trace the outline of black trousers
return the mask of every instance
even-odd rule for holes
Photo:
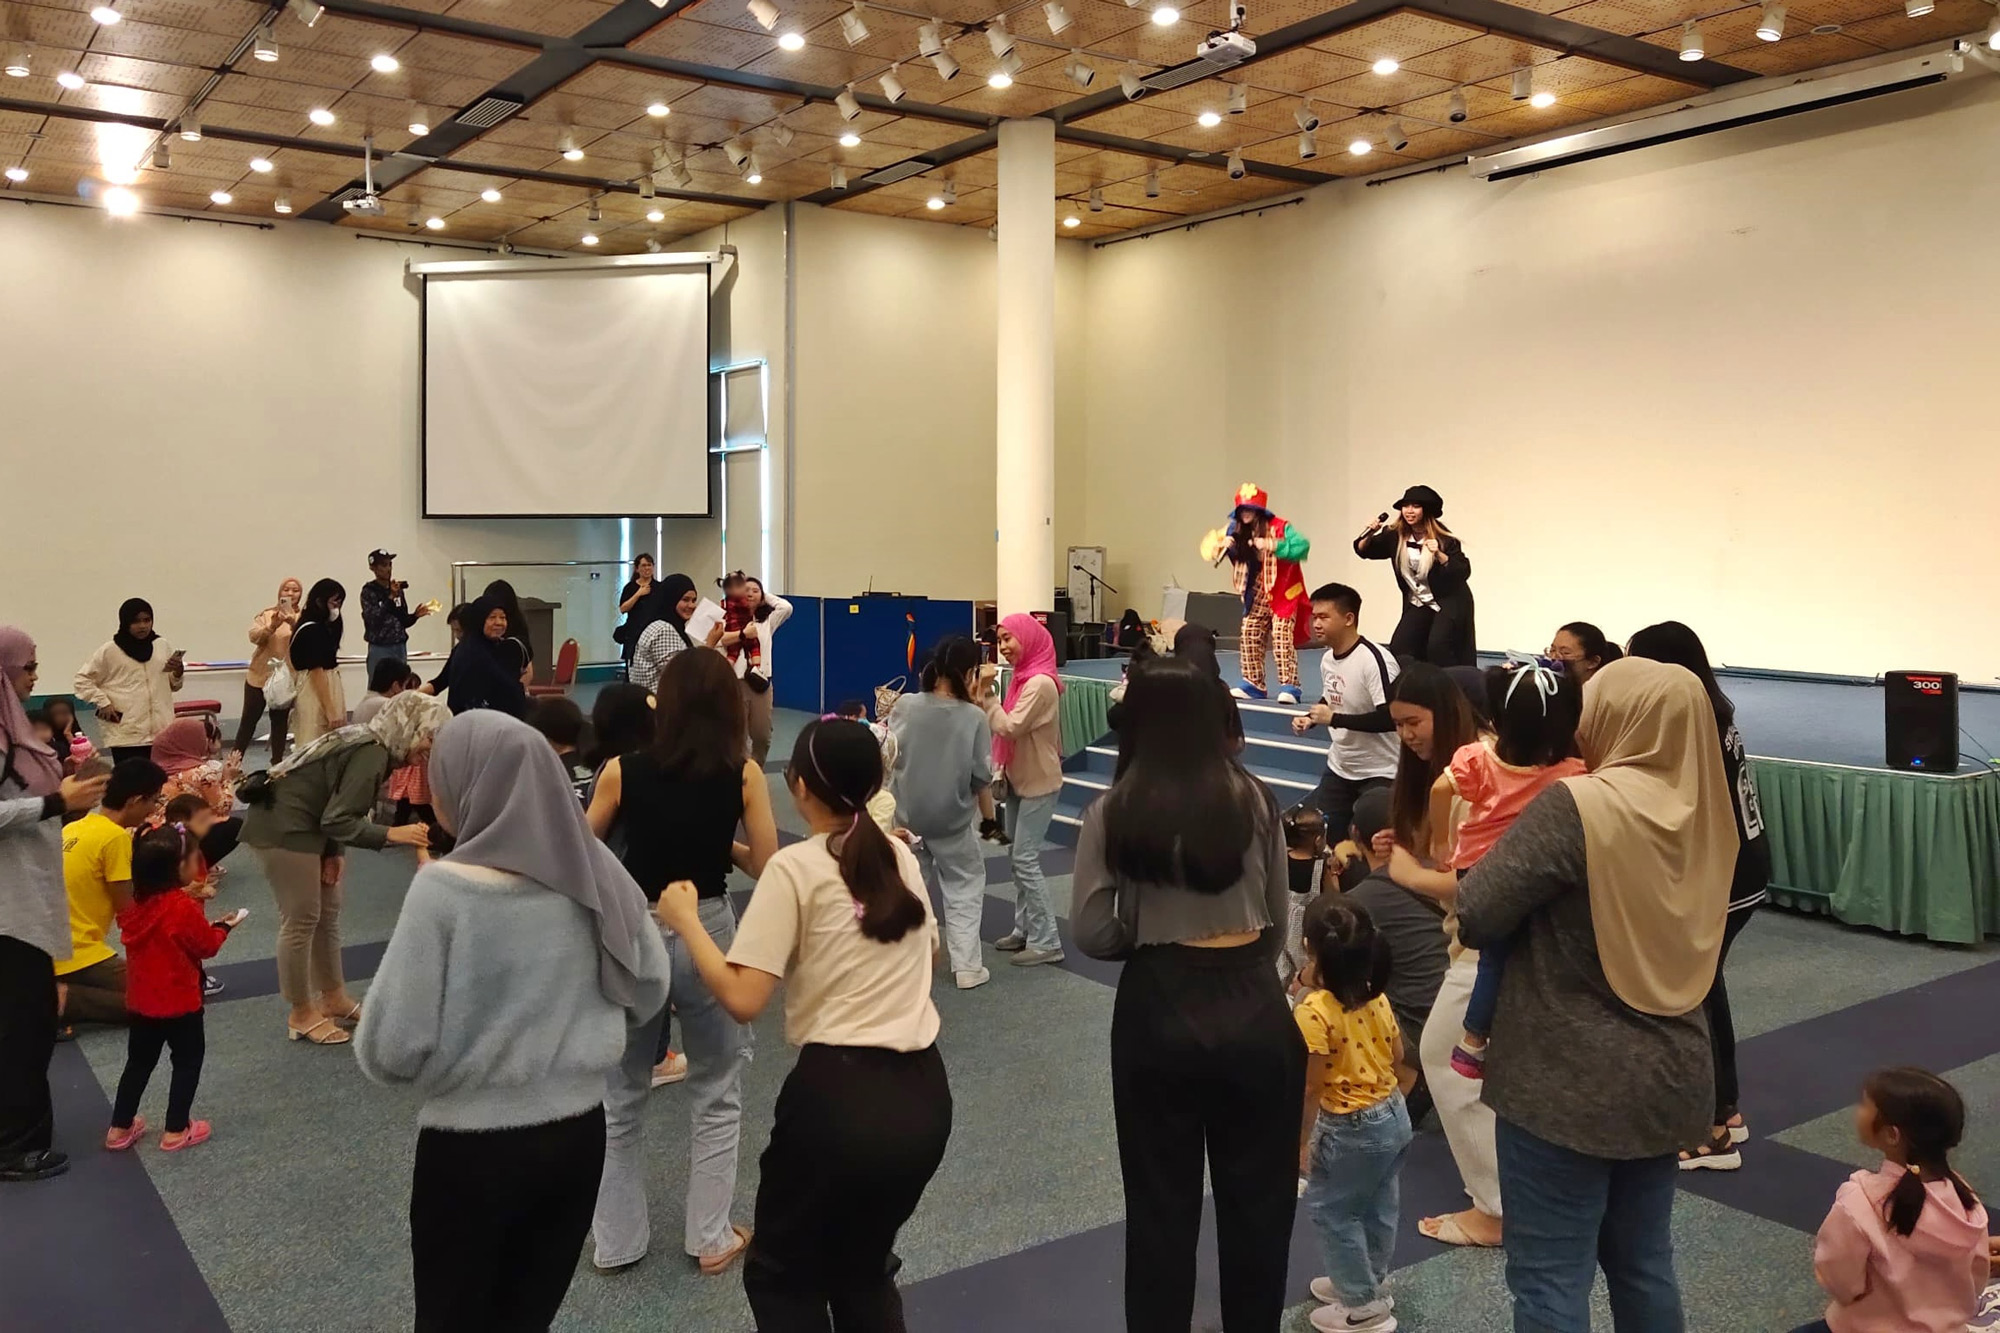
[[[267,707],[263,688],[245,684],[240,720],[233,747],[238,753],[246,753],[254,740],[256,725]],[[273,765],[282,759],[286,749],[287,733],[291,708],[271,708],[270,758]]]
[[[1327,842],[1330,847],[1348,837],[1352,822],[1353,808],[1363,794],[1371,790],[1388,788],[1393,780],[1388,778],[1347,779],[1327,768],[1322,773],[1319,784],[1309,798],[1325,817]]]
[[[1714,979],[1703,1003],[1710,1029],[1716,1105],[1714,1124],[1721,1125],[1737,1111],[1740,1094],[1736,1057],[1736,1042],[1724,971],[1730,947],[1756,910],[1752,908],[1728,914]]]
[[[1447,603],[1436,610],[1410,604],[1405,595],[1403,613],[1390,641],[1391,652],[1400,662],[1423,661],[1442,667],[1477,665],[1470,612]]]
[[[164,1019],[133,1015],[128,1031],[128,1057],[117,1088],[111,1124],[120,1129],[130,1128],[148,1083],[155,1070],[163,1048],[171,1050],[172,1070],[165,1130],[171,1134],[186,1131],[205,1056],[204,1012],[197,1010],[192,1013]]]
[[[953,1105],[944,1066],[935,1046],[916,1052],[812,1044],[804,1047],[777,1100],[770,1142],[762,1158],[753,1237],[746,1259],[744,1285],[760,1333],[902,1333],[906,1326],[894,1279],[901,1262],[892,1252],[897,1233],[914,1211],[941,1161],[951,1132]]]
[[[601,1105],[581,1115],[546,1124],[490,1131],[420,1130],[416,1147],[410,1213],[416,1313],[413,1327],[420,1333],[541,1333],[549,1328],[569,1289],[595,1207],[604,1156],[605,1122]]]
[[[57,1023],[56,989],[52,958],[40,949],[12,937],[0,935],[0,1164],[12,1162],[29,1153],[47,1151],[52,1147],[53,1118],[48,1069],[54,1046]]]
[[[1169,945],[1142,947],[1126,962],[1118,984],[1111,1034],[1113,1100],[1126,1202],[1125,1311],[1129,1333],[1187,1333],[1193,1314],[1197,1247],[1203,1203],[1203,1156],[1214,1191],[1222,1325],[1226,1333],[1276,1333],[1286,1301],[1287,1263],[1297,1197],[1299,1127],[1307,1055],[1264,944],[1225,949]]]
[[[132,746],[110,746],[109,753],[114,764],[120,764],[135,759],[146,760],[151,758],[151,744]]]

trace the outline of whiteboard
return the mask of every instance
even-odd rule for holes
[[[428,517],[539,517],[692,516],[710,513],[707,265],[668,268],[539,270],[425,276],[422,341],[424,514]]]

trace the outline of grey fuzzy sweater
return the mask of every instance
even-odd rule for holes
[[[411,1085],[427,1097],[418,1119],[423,1126],[455,1130],[488,1130],[549,1123],[583,1114],[604,1100],[607,1075],[620,1063],[629,1027],[644,1022],[666,1005],[670,965],[661,933],[646,919],[638,932],[641,992],[629,1011],[607,1000],[598,986],[598,946],[592,915],[576,902],[516,874],[439,860],[417,871],[382,962],[368,990],[353,1047],[363,1071],[377,1083]]]
[[[1612,990],[1598,957],[1590,904],[1583,825],[1570,791],[1558,782],[1538,796],[1460,884],[1457,907],[1460,938],[1476,948],[1511,939],[1486,1069],[1482,1099],[1502,1118],[1546,1141],[1593,1157],[1622,1160],[1661,1156],[1703,1141],[1709,1128],[1714,1094],[1707,1025],[1702,1008],[1672,1018],[1645,1014],[1626,1005]]]

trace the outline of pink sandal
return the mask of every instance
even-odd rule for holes
[[[160,1146],[162,1151],[175,1152],[205,1143],[211,1136],[211,1123],[205,1120],[194,1120],[179,1136],[177,1142],[169,1142],[176,1137],[171,1133],[163,1135]]]
[[[143,1116],[135,1116],[131,1125],[123,1130],[113,1126],[108,1129],[104,1141],[105,1149],[112,1151],[128,1151],[142,1136],[147,1126]]]

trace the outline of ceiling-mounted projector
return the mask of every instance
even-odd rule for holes
[[[1255,56],[1258,49],[1253,40],[1239,31],[1214,31],[1196,47],[1196,56],[1218,70],[1231,68]]]
[[[379,196],[372,194],[365,194],[342,201],[343,210],[352,215],[378,217],[385,215],[386,209]]]
[[[342,208],[351,216],[380,217],[386,214],[386,208],[377,194],[372,173],[372,132],[363,136],[364,184],[362,194],[342,200]]]

